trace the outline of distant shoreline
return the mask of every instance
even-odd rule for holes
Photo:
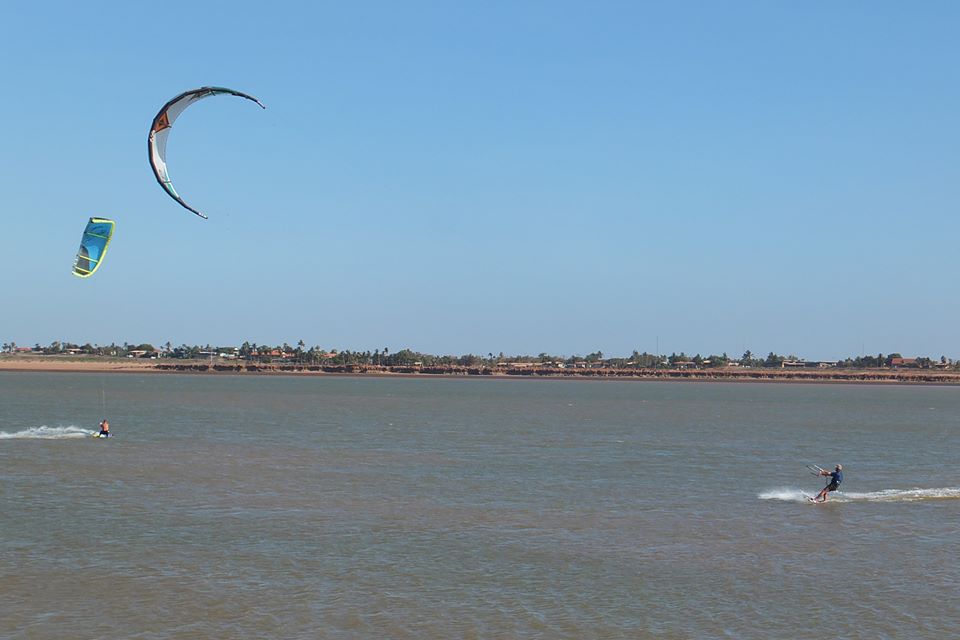
[[[738,382],[884,384],[960,385],[960,372],[907,369],[818,369],[796,370],[773,368],[661,369],[563,369],[531,366],[522,368],[383,366],[355,365],[261,364],[231,361],[217,361],[211,364],[208,360],[164,361],[109,358],[18,357],[0,357],[0,372],[187,374],[198,375],[340,377],[443,378],[592,380]]]

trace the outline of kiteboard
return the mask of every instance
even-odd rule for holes
[[[95,433],[97,434],[92,434],[92,436],[90,437],[97,438],[103,438],[112,437],[112,434],[107,434]]]

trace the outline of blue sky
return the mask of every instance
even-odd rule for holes
[[[742,353],[744,349],[825,358],[880,352],[960,358],[955,252],[960,198],[959,8],[955,3],[779,2],[550,2],[262,3],[20,3],[5,8],[0,33],[3,85],[0,173],[7,227],[0,287],[0,338],[17,342],[294,343],[344,349],[405,348],[436,353],[628,353],[633,350]],[[167,152],[171,175],[183,198],[209,215],[207,222],[181,208],[158,187],[147,164],[146,133],[158,108],[178,92],[205,85],[225,86],[256,95],[268,108],[224,96],[193,105],[174,125]],[[115,218],[118,230],[102,270],[86,281],[69,275],[84,222],[93,215]]]

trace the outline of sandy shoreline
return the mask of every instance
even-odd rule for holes
[[[672,380],[738,382],[900,384],[960,385],[960,372],[933,370],[897,370],[883,369],[861,370],[819,369],[813,370],[753,369],[730,368],[718,369],[662,369],[656,370],[586,369],[560,370],[553,368],[499,369],[455,367],[451,368],[427,367],[376,367],[360,365],[325,365],[259,364],[231,361],[191,360],[141,360],[112,358],[44,357],[2,356],[0,360],[0,372],[121,373],[154,374],[237,375],[244,376],[347,376],[370,377],[524,379],[603,380]]]
[[[90,372],[94,373],[115,372],[150,373],[157,371],[155,367],[156,361],[128,360],[99,358],[87,360],[72,359],[61,359],[54,357],[0,357],[0,371],[33,372]]]

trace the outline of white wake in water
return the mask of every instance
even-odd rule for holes
[[[871,492],[831,492],[827,503],[876,502],[909,502],[931,500],[954,499],[960,499],[960,487],[940,488],[889,489]],[[758,494],[758,499],[810,503],[808,496],[814,496],[818,491],[805,492],[795,489],[777,489]]]
[[[94,431],[73,426],[59,427],[50,427],[44,426],[35,427],[12,433],[0,431],[0,440],[9,439],[65,439],[89,437],[95,433]]]

